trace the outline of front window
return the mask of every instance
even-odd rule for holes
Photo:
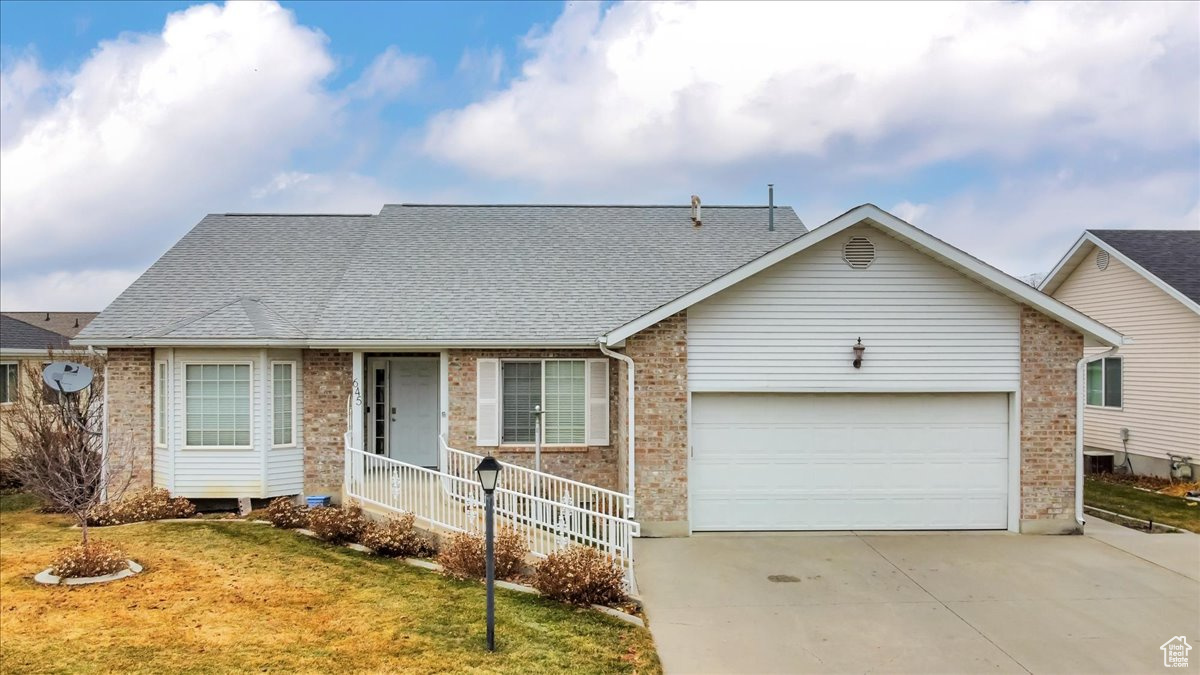
[[[11,362],[0,363],[0,403],[11,403],[15,401],[17,397],[17,387],[19,367],[17,363]]]
[[[294,364],[288,363],[272,363],[273,439],[273,446],[289,446],[294,444]]]
[[[186,445],[194,447],[249,447],[251,443],[250,410],[250,392],[251,368],[249,364],[224,364],[190,364],[185,366],[186,429]]]
[[[535,443],[535,427],[534,406],[540,406],[544,412],[543,418],[544,442],[548,444],[584,444],[586,436],[586,415],[585,360],[548,360],[531,362],[515,361],[502,363],[502,443]]]
[[[169,370],[167,361],[156,362],[156,392],[155,403],[156,407],[155,416],[155,432],[156,444],[160,446],[167,446],[167,417],[169,408],[168,403],[168,394]]]
[[[1087,404],[1091,406],[1121,408],[1122,404],[1122,359],[1118,357],[1094,360],[1087,364]]]

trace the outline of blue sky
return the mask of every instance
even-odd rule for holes
[[[707,203],[763,203],[768,182],[811,228],[860,203],[873,202],[1014,275],[1045,272],[1084,228],[1200,228],[1200,5],[1048,3],[869,5],[757,3],[237,3],[5,3],[0,6],[0,297],[5,309],[100,309],[208,211],[377,211],[383,202],[552,202],[685,203],[694,192]]]

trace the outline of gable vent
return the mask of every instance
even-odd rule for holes
[[[875,246],[869,239],[860,236],[856,236],[851,238],[843,245],[843,258],[850,267],[857,269],[864,269],[870,266],[875,258]]]
[[[1108,252],[1104,250],[1101,250],[1097,252],[1095,263],[1097,268],[1102,271],[1107,269],[1110,260],[1110,256]]]

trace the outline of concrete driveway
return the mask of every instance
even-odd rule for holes
[[[883,533],[698,535],[690,538],[638,540],[636,573],[652,632],[667,673],[915,672],[928,673],[1113,673],[1156,672],[1164,668],[1160,644],[1182,634],[1195,646],[1193,670],[1200,664],[1200,537],[1191,534],[1147,535],[1128,540],[1116,525],[1090,523],[1091,536],[1025,536],[1002,533]]]

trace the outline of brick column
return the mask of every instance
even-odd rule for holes
[[[153,350],[148,348],[112,348],[107,351],[107,377],[106,381],[108,469],[112,485],[123,485],[127,477],[130,491],[152,488],[153,474]]]
[[[344,450],[344,435],[347,429],[347,402],[352,388],[352,354],[335,350],[304,350],[303,355],[304,409],[303,414],[304,462],[304,495],[323,494],[340,499],[343,482]]]
[[[1077,363],[1083,356],[1083,338],[1079,332],[1030,308],[1022,306],[1020,315],[1021,341],[1021,532],[1026,533],[1059,534],[1080,532],[1075,513],[1076,461],[1075,454]]]
[[[688,532],[688,458],[687,331],[686,312],[680,312],[626,339],[624,352],[635,361],[636,449],[636,515],[645,536],[686,536]],[[625,386],[619,389],[619,409],[626,409]]]

